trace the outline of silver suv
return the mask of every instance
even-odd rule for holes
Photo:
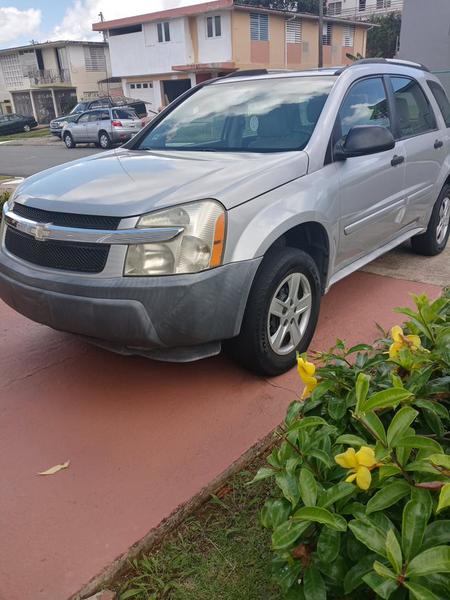
[[[143,126],[143,121],[138,117],[134,111],[128,108],[104,108],[92,110],[83,113],[74,120],[66,123],[63,128],[61,136],[67,148],[71,149],[75,147],[77,143],[94,143],[99,147],[106,149],[115,144],[122,144],[127,141],[138,132]]]
[[[335,282],[410,238],[413,250],[429,256],[443,251],[449,236],[450,198],[450,104],[438,80],[419,64],[363,60],[347,68],[285,73],[243,72],[201,84],[174,102],[124,147],[53,168],[27,179],[4,208],[0,258],[0,296],[13,308],[36,321],[83,336],[100,345],[122,353],[144,355],[161,360],[187,361],[217,354],[224,340],[243,365],[271,376],[293,367],[297,352],[307,349],[317,323],[321,297]]]

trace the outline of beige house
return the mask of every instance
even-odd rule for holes
[[[93,30],[105,33],[109,42],[112,76],[121,78],[124,95],[148,101],[156,108],[169,102],[196,83],[240,69],[287,69],[294,70],[315,68],[318,64],[319,21],[316,15],[287,12],[242,5],[232,0],[215,0],[204,4],[188,6],[93,24]],[[325,17],[322,34],[324,66],[338,66],[348,64],[347,54],[365,54],[367,23],[334,17]]]
[[[4,113],[8,111],[8,106],[15,112],[26,115],[33,115],[39,123],[48,123],[51,119],[66,113],[67,109],[83,98],[96,97],[99,93],[99,81],[105,79],[110,74],[108,45],[102,42],[56,41],[0,50],[0,102]]]

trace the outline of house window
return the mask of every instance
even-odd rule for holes
[[[85,67],[87,71],[106,71],[106,61],[105,54],[103,46],[99,47],[95,46],[84,46]]]
[[[361,12],[366,10],[366,0],[359,0],[359,11],[361,11]]]
[[[391,5],[391,0],[377,0],[376,4],[376,8],[379,9],[389,8]]]
[[[328,4],[327,14],[330,15],[340,15],[342,12],[342,2],[332,2]]]
[[[112,29],[109,30],[109,36],[113,36],[124,35],[134,33],[142,32],[142,24],[137,24],[139,25],[135,25],[118,28]]]
[[[250,25],[251,41],[268,41],[269,37],[268,14],[252,13],[250,15]]]
[[[322,36],[323,40],[323,45],[327,46],[331,46],[332,42],[332,24],[330,23],[324,23],[323,28]]]
[[[158,42],[169,42],[171,38],[170,37],[170,23],[166,21],[167,22],[161,22],[157,24]]]
[[[135,87],[135,84],[130,84],[130,89],[135,89],[136,85]]]
[[[346,25],[345,27],[344,25],[343,42],[343,46],[346,47],[351,48],[354,46],[354,42],[355,26],[353,25]]]
[[[137,83],[136,85],[136,89],[141,89],[142,86],[141,83]]]
[[[206,21],[207,31],[207,37],[210,38],[217,37],[221,37],[221,15],[207,17]]]
[[[293,19],[290,17],[286,17],[285,25],[286,43],[294,43],[298,44],[302,42],[302,24],[301,19]]]

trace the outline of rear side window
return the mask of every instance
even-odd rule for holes
[[[447,127],[450,127],[450,102],[444,90],[441,85],[436,82],[432,81],[428,81],[428,84],[439,107]]]
[[[366,126],[375,125],[387,128],[391,127],[386,90],[382,79],[377,77],[362,80],[355,83],[350,89],[340,109],[338,119],[338,125],[340,125],[340,135],[345,137],[353,126]]]
[[[430,104],[424,92],[416,80],[404,77],[391,77],[395,101],[395,106],[400,137],[403,138],[410,137],[431,131],[436,129],[436,120]]]

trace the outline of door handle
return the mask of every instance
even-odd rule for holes
[[[391,162],[391,166],[393,166],[393,167],[401,164],[405,161],[405,157],[403,156],[396,155],[392,158]]]
[[[441,148],[442,146],[443,148],[443,141],[439,140],[436,140],[434,144],[434,148],[437,149]]]

